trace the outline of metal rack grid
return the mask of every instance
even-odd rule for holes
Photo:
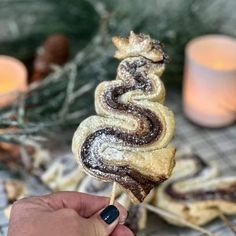
[[[217,163],[222,173],[222,175],[229,176],[235,175],[236,171],[236,125],[219,129],[210,129],[197,126],[193,124],[184,117],[181,105],[181,98],[178,92],[172,91],[167,95],[167,103],[174,112],[176,116],[176,134],[174,139],[174,143],[178,149],[186,146],[191,147],[194,152],[198,153],[201,157],[207,161],[213,161]],[[190,229],[177,227],[166,223],[165,221],[153,214],[149,214],[146,230],[137,234],[140,236],[200,236],[200,233]],[[219,236],[233,236],[233,233],[224,224],[221,220],[217,219],[204,227]],[[1,210],[0,211],[0,235],[7,236],[7,227],[8,221]],[[0,181],[0,209],[4,208],[7,204],[7,200]],[[229,221],[236,227],[236,217],[228,217]],[[45,191],[41,187],[41,193]],[[40,194],[39,190],[38,194]]]

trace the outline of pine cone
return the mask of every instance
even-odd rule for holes
[[[31,82],[38,81],[42,79],[46,76],[51,72],[51,65],[53,64],[62,65],[67,61],[69,54],[69,40],[64,36],[59,34],[55,34],[48,37],[43,44],[37,51],[37,52],[33,65],[33,71],[32,75]]]

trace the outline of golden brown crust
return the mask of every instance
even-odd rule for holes
[[[138,56],[142,56],[151,60],[154,62],[156,62],[164,60],[164,55],[162,50],[162,46],[159,41],[154,40],[148,35],[140,34],[136,34],[132,31],[131,30],[129,37],[125,38],[117,36],[113,37],[112,40],[113,44],[116,46],[117,50],[114,56],[115,58],[120,59],[124,59],[130,57]]]

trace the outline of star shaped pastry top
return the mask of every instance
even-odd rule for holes
[[[142,56],[155,62],[161,62],[159,61],[167,62],[168,60],[167,56],[163,51],[163,46],[159,41],[151,39],[152,38],[148,35],[142,34],[136,34],[132,31],[131,30],[129,37],[119,37],[117,36],[112,38],[113,43],[117,49],[115,53],[114,57],[118,59],[123,59],[129,57]]]

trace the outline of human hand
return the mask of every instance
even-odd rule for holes
[[[124,207],[117,203],[116,204],[108,207],[109,199],[104,197],[100,197],[76,192],[59,192],[43,196],[26,198],[18,201],[14,203],[11,212],[9,225],[8,236],[78,236],[133,236],[133,233],[125,226],[123,224],[127,216],[127,213]]]

